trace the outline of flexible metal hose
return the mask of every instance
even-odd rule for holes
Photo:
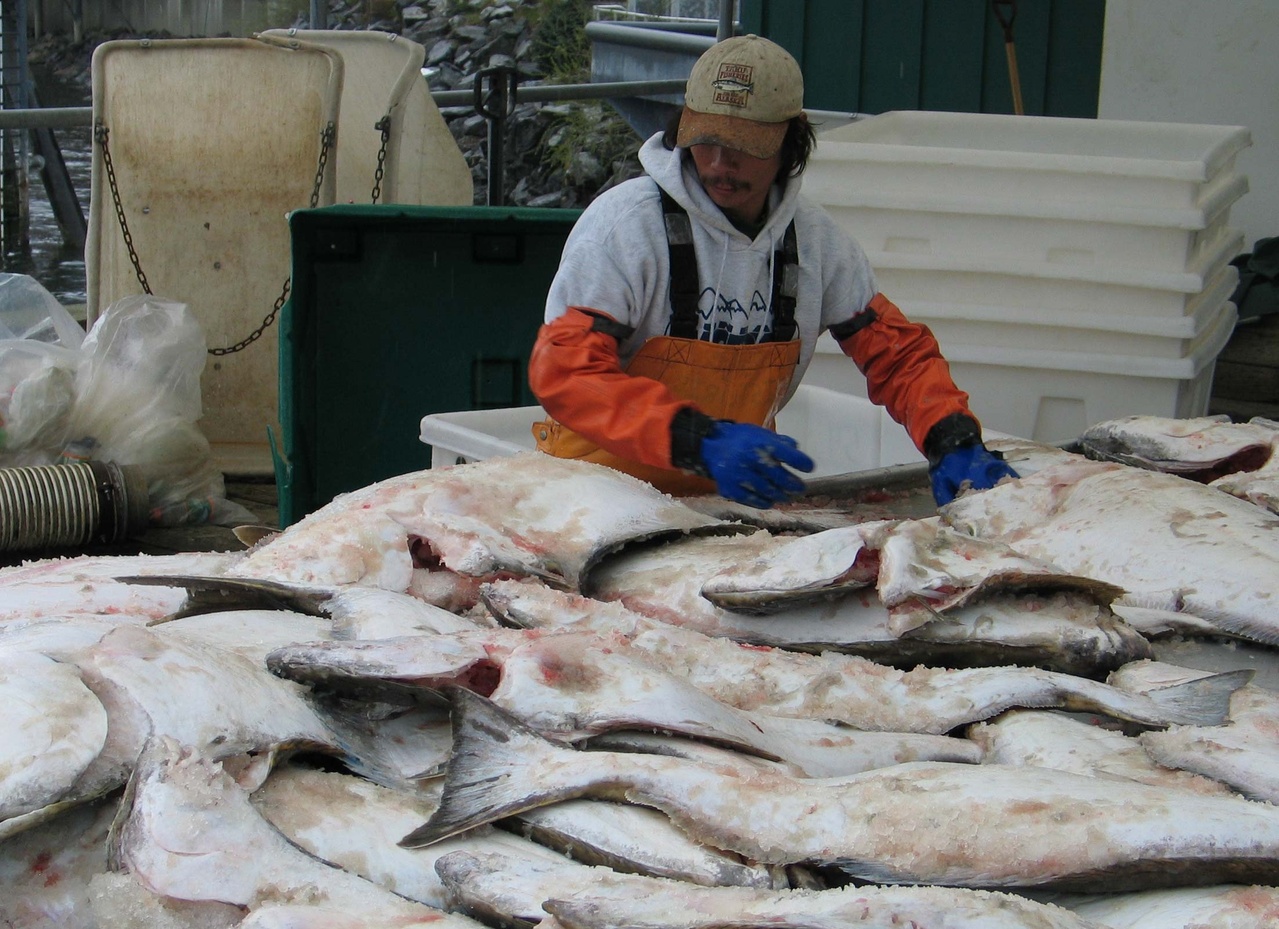
[[[129,533],[145,526],[147,519],[147,491],[145,482],[134,468],[119,466],[111,462],[86,461],[63,464],[0,469],[0,551],[71,547],[94,543],[109,543],[124,539]]]

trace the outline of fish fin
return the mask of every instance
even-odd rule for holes
[[[269,580],[221,576],[175,575],[116,576],[118,582],[137,585],[181,587],[187,591],[188,597],[182,608],[169,616],[147,623],[153,625],[188,616],[224,611],[251,609],[288,610],[314,616],[327,617],[322,605],[333,596],[333,590],[311,588]]]
[[[1256,673],[1250,668],[1211,675],[1184,683],[1148,691],[1147,696],[1166,711],[1170,723],[1180,725],[1219,726],[1228,720],[1231,696],[1239,689],[1249,683]]]
[[[552,918],[557,926],[567,929],[580,929],[599,925],[597,914],[598,904],[590,900],[562,900],[553,898],[543,902],[543,908]]]
[[[943,614],[933,607],[921,596],[915,596],[907,599],[888,609],[888,630],[896,638],[901,638],[934,621],[948,619]]]
[[[618,925],[619,917],[615,914],[616,906],[610,906],[608,902],[579,896],[574,898],[551,898],[543,903],[543,909],[552,916],[558,929],[593,929],[597,927]],[[755,929],[763,925],[780,929],[810,929],[827,923],[819,918],[807,918],[802,915],[794,916],[776,916],[771,914],[766,917],[753,917],[749,915],[716,917],[712,916],[697,918],[695,923],[681,921],[678,925],[695,925],[697,929]]]
[[[106,841],[107,863],[110,871],[126,870],[125,857],[125,832],[132,816],[141,782],[150,774],[152,769],[176,750],[176,742],[166,737],[150,736],[139,753],[121,793],[121,799],[109,828]]]
[[[247,548],[252,548],[265,540],[269,540],[280,534],[282,530],[272,527],[260,525],[243,525],[234,527],[232,531],[237,540]]]
[[[821,866],[832,868],[853,880],[873,884],[910,884],[915,882],[910,873],[896,870],[881,862],[870,860],[840,858],[821,862]]]
[[[865,589],[870,583],[857,581],[852,583],[837,584],[800,590],[772,591],[754,591],[702,592],[703,597],[717,606],[730,611],[756,616],[766,616],[810,605],[817,605],[836,600],[850,593]]]
[[[1213,618],[1211,622],[1220,629],[1222,633],[1238,637],[1242,639],[1260,643],[1270,646],[1279,646],[1279,635],[1273,625],[1273,620],[1269,623],[1258,622],[1246,617]]]
[[[406,779],[411,782],[427,781],[444,775],[446,771],[447,761],[432,765],[418,772],[409,775]]]
[[[587,755],[551,742],[488,699],[452,685],[443,691],[453,700],[453,751],[445,776],[439,807],[427,822],[401,839],[399,845],[406,848],[424,847],[467,830],[525,810],[584,795],[592,784],[590,773],[579,773],[584,766],[574,763],[559,766],[568,774],[549,786],[539,782],[539,772],[573,757],[583,758]]]
[[[20,833],[50,821],[68,810],[94,799],[102,793],[87,798],[78,796],[54,802],[27,812],[11,816],[0,822],[0,843]]]

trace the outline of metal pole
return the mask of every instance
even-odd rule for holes
[[[57,107],[55,108],[15,109],[0,110],[0,129],[55,128],[66,128],[92,125],[92,107]]]
[[[486,203],[490,206],[502,206],[505,198],[504,187],[504,155],[505,117],[498,116],[488,118],[487,127],[487,172]]]
[[[524,85],[517,88],[514,95],[516,103],[537,103],[569,101],[615,97],[664,94],[684,94],[686,79],[675,79],[633,82],[610,82],[533,86]],[[432,100],[440,107],[458,106],[474,103],[474,90],[431,91]]]
[[[481,70],[476,74],[473,92],[473,103],[475,110],[486,118],[488,124],[487,189],[486,203],[491,206],[501,206],[504,202],[504,144],[506,119],[513,114],[516,104],[518,74],[514,68],[509,66],[498,66]]]
[[[309,20],[311,29],[322,30],[327,28],[327,5],[326,0],[310,0],[309,11]]]
[[[720,0],[720,13],[716,36],[716,42],[732,37],[735,33],[735,0]]]
[[[29,249],[27,162],[29,153],[26,131],[3,132],[3,150],[0,156],[0,246],[7,255]],[[3,98],[0,102],[0,108],[26,109],[26,89],[23,81],[26,71],[26,0],[0,5],[0,67]]]
[[[22,131],[19,135],[19,234],[24,251],[30,248],[30,193],[31,133]],[[28,93],[29,84],[28,53],[28,0],[17,0],[16,26],[17,52],[19,64],[17,78],[19,82],[15,101],[19,108],[27,108],[31,105]]]
[[[45,126],[29,129],[29,134],[41,159],[40,176],[65,244],[83,251],[87,236],[87,226],[84,213],[53,130]],[[39,108],[40,102],[34,83],[30,83],[27,88],[29,105]]]

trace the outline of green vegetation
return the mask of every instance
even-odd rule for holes
[[[547,168],[564,174],[570,186],[597,187],[603,182],[639,172],[634,157],[642,140],[606,101],[572,101],[559,108],[539,147],[539,158]],[[591,48],[584,27],[590,16],[591,4],[586,0],[541,0],[531,18],[533,23],[531,55],[552,83],[584,83],[590,80]]]
[[[532,32],[531,54],[535,62],[553,83],[577,83],[589,80],[591,55],[590,43],[584,29],[590,15],[591,4],[585,0],[542,0],[530,13]]]
[[[577,177],[582,154],[596,159],[608,175],[617,171],[625,161],[636,153],[641,141],[633,130],[608,104],[597,101],[579,101],[568,107],[566,112],[558,116],[543,138],[541,148],[541,159],[547,166],[564,173],[577,182],[585,179]]]

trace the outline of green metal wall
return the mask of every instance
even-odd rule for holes
[[[901,110],[1014,113],[1004,33],[988,0],[740,0],[742,31],[766,36],[787,48],[802,65],[806,82],[805,102],[808,108],[867,113]],[[1099,89],[1105,0],[1016,0],[1013,35],[1024,108],[1026,114],[1096,118]]]

